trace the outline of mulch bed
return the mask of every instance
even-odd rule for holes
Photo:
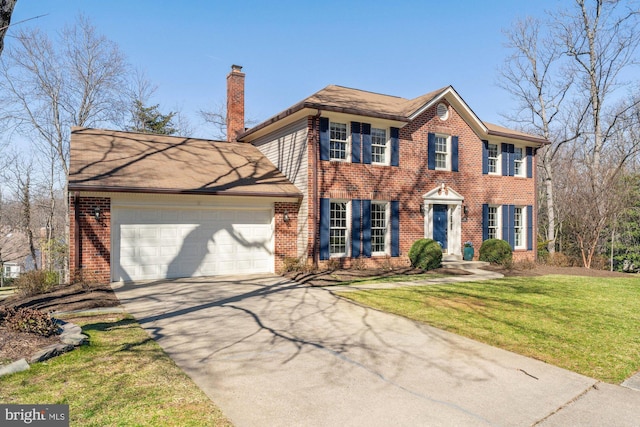
[[[101,307],[111,307],[119,305],[119,301],[108,284],[85,285],[78,284],[61,286],[51,292],[45,294],[27,297],[15,294],[1,301],[0,306],[20,308],[25,307],[37,309],[47,312],[53,312],[85,310]],[[0,325],[0,366],[24,358],[28,360],[31,356],[42,348],[61,341],[57,335],[45,337],[29,333],[14,331]]]

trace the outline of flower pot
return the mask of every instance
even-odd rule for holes
[[[468,261],[469,261],[473,260],[474,254],[474,248],[471,246],[465,246],[463,250],[463,260]]]

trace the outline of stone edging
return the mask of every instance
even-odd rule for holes
[[[73,323],[57,319],[54,319],[61,329],[59,336],[61,342],[47,346],[32,355],[28,362],[23,358],[4,367],[0,368],[0,377],[29,369],[29,363],[41,362],[70,351],[77,347],[88,343],[88,336],[82,333],[81,327]]]

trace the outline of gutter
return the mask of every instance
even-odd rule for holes
[[[103,186],[79,185],[69,184],[69,191],[75,191],[77,196],[79,191],[94,192],[132,193],[143,194],[158,194],[191,195],[229,196],[263,197],[274,198],[290,198],[299,200],[303,197],[301,193],[267,192],[258,192],[254,191],[250,192],[222,190],[224,191],[214,191],[195,189],[188,189],[184,190],[176,189],[156,189],[133,187]]]
[[[551,144],[551,142],[545,139],[532,136],[523,135],[519,134],[511,134],[506,132],[502,132],[493,130],[488,130],[487,133],[488,135],[506,138],[516,139],[524,141],[532,142],[540,144],[542,146]]]

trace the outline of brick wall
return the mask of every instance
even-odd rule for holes
[[[482,174],[482,141],[452,106],[449,117],[445,122],[436,117],[436,105],[400,129],[400,166],[396,167],[339,162],[317,161],[315,149],[319,141],[317,119],[309,117],[309,194],[313,195],[314,176],[313,163],[318,162],[318,198],[330,198],[380,200],[398,200],[400,204],[400,259],[374,258],[356,261],[368,267],[385,263],[408,265],[407,254],[413,242],[424,236],[424,216],[420,212],[424,194],[443,183],[463,196],[468,212],[468,220],[462,223],[461,236],[462,242],[473,241],[476,258],[482,241],[482,203],[499,204],[534,205],[534,240],[536,235],[535,222],[535,158],[533,165],[534,178],[507,177]],[[459,172],[428,170],[428,132],[459,136]],[[515,251],[514,259],[533,258],[536,251]],[[311,228],[315,220],[313,209],[310,205],[309,223]],[[352,264],[350,258],[332,262],[348,266]],[[318,248],[318,227],[314,227],[316,234],[315,244]],[[310,255],[313,242],[309,241]],[[328,262],[320,262],[321,267]]]
[[[232,70],[227,77],[227,114],[226,118],[227,134],[227,141],[237,142],[237,136],[244,131],[244,90],[245,74],[241,72],[242,67],[233,64]]]
[[[70,228],[70,242],[69,246],[70,256],[70,277],[74,277],[78,274],[82,274],[85,279],[106,283],[111,282],[110,263],[111,231],[110,227],[111,219],[111,202],[109,197],[84,197],[78,196],[77,202],[72,194],[69,201]],[[97,206],[100,210],[100,219],[96,220],[94,213]],[[76,235],[76,216],[78,217],[79,231],[79,240]],[[76,265],[76,250],[79,254],[79,272]]]
[[[275,240],[275,272],[282,272],[285,258],[297,258],[297,233],[298,215],[299,203],[289,203],[277,202],[274,204]],[[285,213],[289,220],[285,222]]]

